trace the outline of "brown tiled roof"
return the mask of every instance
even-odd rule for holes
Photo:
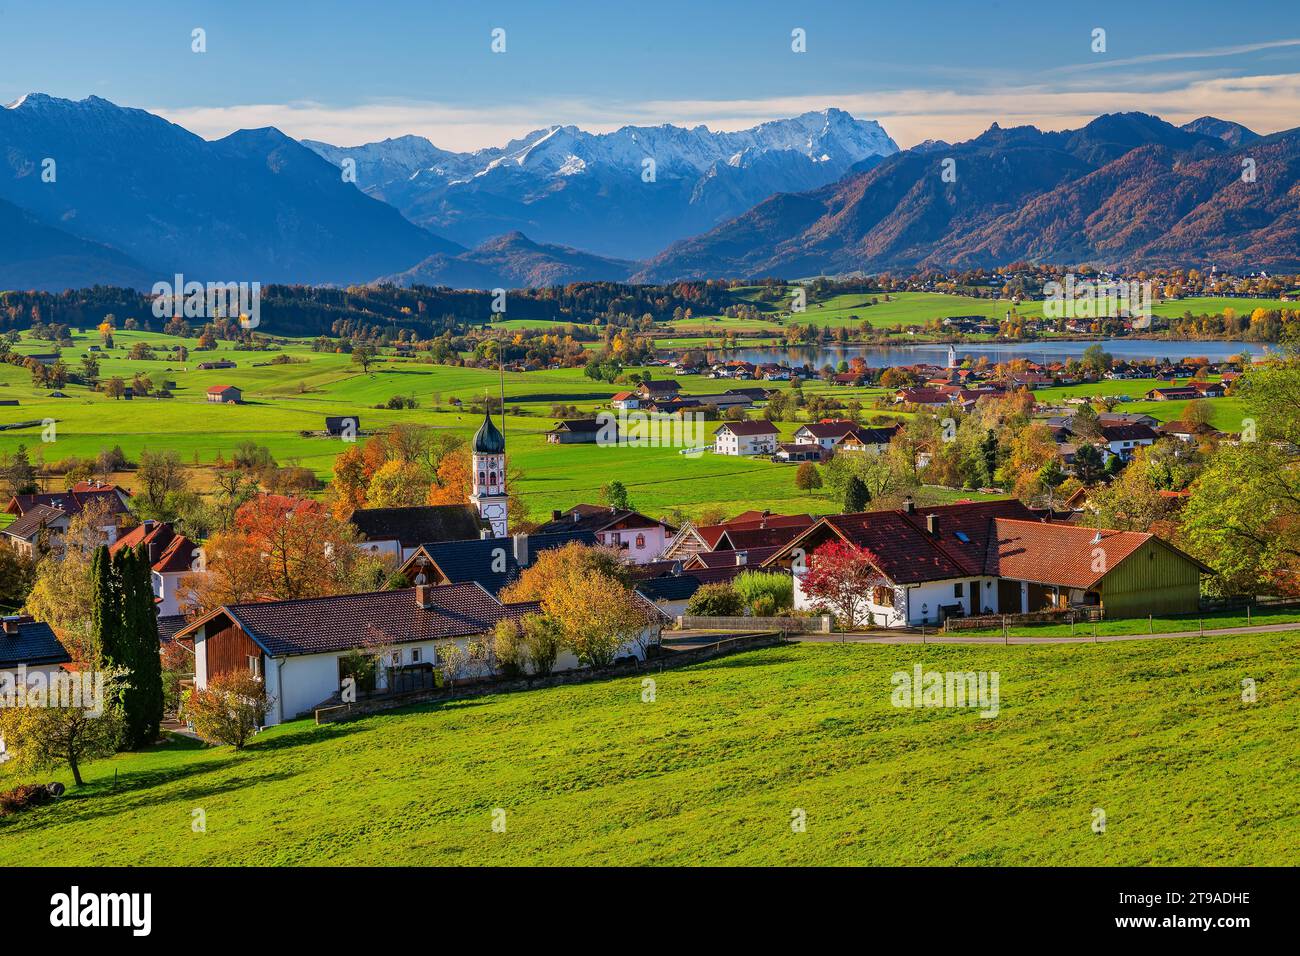
[[[345,651],[380,642],[396,644],[484,634],[502,619],[517,619],[540,609],[536,602],[502,605],[478,584],[452,584],[427,588],[431,607],[425,608],[416,603],[415,588],[315,598],[227,606],[177,632],[176,637],[182,637],[216,614],[225,613],[273,657]]]
[[[751,567],[755,567],[779,550],[778,546],[762,546],[727,550],[716,550],[704,552],[698,552],[683,562],[683,569],[692,571],[696,568],[717,568],[737,565],[737,556],[743,552],[746,556],[745,564]]]
[[[151,564],[152,570],[162,573],[180,573],[190,570],[197,543],[183,535],[177,534],[169,523],[165,522],[142,523],[122,535],[108,549],[114,554],[126,547],[157,544],[159,548],[158,555]]]
[[[1146,533],[1092,529],[1081,525],[1019,520],[995,519],[996,535],[990,540],[985,573],[1008,578],[1076,588],[1088,588],[1154,536]]]
[[[115,487],[111,486],[95,490],[14,495],[6,509],[9,513],[21,514],[35,505],[44,505],[60,509],[70,516],[76,515],[87,505],[95,501],[105,501],[113,514],[123,513],[128,510]]]
[[[67,517],[67,512],[55,507],[37,504],[28,507],[23,514],[4,529],[4,533],[13,537],[25,540],[30,538],[59,519]]]

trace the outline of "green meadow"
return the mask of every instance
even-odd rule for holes
[[[645,702],[641,676],[417,707],[321,727],[302,720],[265,731],[243,752],[182,741],[89,764],[84,787],[54,804],[0,819],[0,864],[7,865],[843,865],[1291,865],[1300,839],[1300,771],[1295,760],[1300,669],[1300,632],[1070,646],[888,646],[809,644],[777,646],[654,674],[653,702]],[[989,719],[968,708],[893,707],[891,675],[920,664],[926,671],[997,671],[998,713]],[[1254,681],[1256,702],[1242,701],[1245,680]],[[0,786],[14,780],[0,767]]]
[[[738,288],[733,294],[736,301],[756,305],[767,314],[759,320],[714,316],[698,316],[669,323],[678,332],[692,331],[697,334],[719,335],[725,330],[741,332],[772,331],[779,328],[775,320],[829,326],[859,326],[864,320],[875,328],[920,325],[950,316],[980,316],[1001,321],[1009,311],[1028,318],[1041,318],[1043,302],[1025,301],[1015,305],[1008,299],[988,298],[925,292],[891,292],[887,302],[883,293],[834,295],[819,301],[810,297],[805,310],[796,314],[778,315],[789,310],[794,287],[790,286],[779,304],[760,301],[758,287]],[[1225,308],[1233,308],[1239,316],[1247,314],[1259,306],[1267,309],[1298,308],[1298,303],[1276,299],[1208,297],[1190,297],[1182,299],[1152,302],[1153,314],[1163,317],[1178,317],[1189,311],[1193,315],[1221,313]]]

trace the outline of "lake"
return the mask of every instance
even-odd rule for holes
[[[1177,360],[1187,357],[1207,357],[1211,362],[1225,360],[1244,351],[1256,356],[1264,356],[1269,346],[1251,343],[1224,341],[1175,341],[1120,338],[1107,340],[1060,340],[1014,343],[969,343],[955,345],[959,363],[967,358],[974,361],[982,357],[995,364],[1022,357],[1040,363],[1081,357],[1088,347],[1098,343],[1115,358],[1128,360],[1161,359]],[[861,356],[869,367],[879,367],[927,364],[947,366],[947,344],[925,344],[897,346],[831,344],[824,346],[780,346],[741,348],[727,353],[727,357],[756,363],[777,361],[792,366],[808,364],[817,369]]]

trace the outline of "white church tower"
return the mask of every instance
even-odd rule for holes
[[[951,343],[948,347],[948,363],[947,365],[948,369],[955,369],[957,366],[957,358],[955,348]]]
[[[490,525],[492,538],[507,537],[506,457],[504,436],[492,421],[490,412],[485,408],[485,419],[474,437],[472,449],[472,461],[474,490],[470,499],[483,519]]]

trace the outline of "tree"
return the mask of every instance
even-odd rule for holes
[[[815,602],[823,602],[838,615],[842,623],[850,629],[861,626],[872,588],[889,587],[888,582],[875,566],[865,549],[836,541],[822,545],[809,556],[807,569],[800,578],[801,591]]]
[[[25,604],[26,613],[51,626],[77,664],[92,664],[100,660],[102,651],[95,638],[92,624],[93,604],[86,599],[92,588],[92,563],[97,550],[103,543],[103,527],[112,523],[113,518],[106,503],[97,501],[89,503],[69,520],[69,527],[63,538],[62,554],[52,553],[41,558],[37,563],[34,582]]]
[[[209,742],[232,745],[236,751],[242,750],[249,738],[264,723],[266,714],[275,699],[267,695],[264,682],[242,668],[217,674],[209,679],[205,688],[191,690],[184,712],[198,735]]]
[[[112,376],[103,384],[103,390],[106,397],[116,400],[122,398],[125,393],[125,382],[123,378],[119,376]]]
[[[545,676],[550,674],[564,645],[563,636],[553,620],[541,614],[530,614],[521,619],[522,642],[533,673],[539,676]]]
[[[1090,444],[1080,444],[1076,449],[1074,460],[1075,475],[1083,485],[1092,485],[1103,479],[1106,475],[1102,453],[1097,446]]]
[[[375,363],[378,353],[374,345],[366,344],[361,344],[353,347],[351,359],[352,363],[361,365],[365,374],[369,374],[371,365]]]
[[[47,706],[0,707],[0,734],[12,756],[14,768],[19,772],[56,767],[67,764],[77,787],[85,785],[80,770],[81,763],[87,760],[111,756],[118,748],[124,729],[120,706],[120,697],[126,683],[126,673],[118,669],[100,669],[103,685],[102,713],[99,707]],[[51,690],[46,705],[59,698]],[[71,680],[75,675],[63,674],[59,680]]]
[[[849,479],[845,489],[844,506],[844,513],[848,514],[859,513],[865,511],[872,498],[862,478],[857,475],[853,475]]]
[[[814,462],[807,461],[800,464],[795,475],[795,485],[797,489],[807,491],[819,489],[823,486],[822,478]]]
[[[144,548],[123,548],[111,556],[107,547],[101,546],[94,554],[91,571],[92,587],[90,595],[93,635],[106,663],[129,673],[129,683],[122,696],[123,742],[130,749],[137,749],[157,741],[164,708],[160,653],[150,567]]]
[[[144,448],[140,455],[136,477],[144,485],[140,503],[149,516],[169,521],[174,515],[174,502],[176,496],[188,490],[188,480],[184,465],[177,451],[170,449],[155,452]]]
[[[1183,421],[1196,425],[1209,425],[1213,415],[1213,410],[1209,402],[1203,399],[1195,399],[1186,404],[1182,417]]]
[[[394,459],[387,462],[376,471],[367,489],[366,506],[373,508],[413,506],[424,504],[429,494],[430,484],[425,470],[416,463]]]
[[[19,607],[23,605],[31,591],[36,578],[36,564],[31,558],[17,551],[6,542],[0,539],[0,603],[13,607]]]
[[[631,506],[625,485],[620,481],[615,480],[602,486],[600,493],[602,502],[617,510],[630,510]]]
[[[501,595],[502,602],[540,601],[543,613],[557,629],[564,643],[583,663],[596,667],[612,664],[620,649],[633,642],[649,624],[645,609],[635,597],[628,583],[628,571],[616,550],[586,546],[575,542],[562,548],[545,550]]]
[[[1083,439],[1096,439],[1101,437],[1101,427],[1097,411],[1089,402],[1080,407],[1071,420],[1070,431],[1075,435]]]

